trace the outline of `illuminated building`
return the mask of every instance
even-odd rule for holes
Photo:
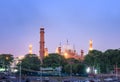
[[[71,58],[73,58],[74,54],[75,56],[73,48],[71,47],[67,39],[67,43],[68,44],[64,45],[63,51],[63,55],[66,59]]]
[[[62,55],[61,43],[61,41],[58,48],[57,46],[55,53]]]
[[[66,58],[72,58],[84,60],[84,52],[82,49],[80,54],[77,53],[77,52],[74,47],[74,45],[72,48],[68,42],[68,41],[67,39],[67,44],[61,47],[61,42],[60,44],[59,48],[58,46],[55,53],[57,53],[64,56]],[[44,35],[45,31],[44,33],[44,28],[40,28],[40,48],[39,53],[41,61],[42,61],[44,57],[48,56],[48,50],[49,49],[45,48],[45,39]],[[89,45],[89,49],[90,51],[93,50],[92,44],[92,40],[90,40]]]
[[[41,62],[43,60],[45,52],[44,49],[45,49],[44,46],[45,43],[44,38],[44,28],[40,28],[40,51],[39,51]]]
[[[64,56],[66,59],[69,58],[75,58],[73,57],[77,54],[73,52],[75,51],[74,50],[68,49],[67,48],[64,52]]]
[[[58,48],[58,46],[55,51],[55,53],[59,53]]]
[[[56,53],[61,54],[61,47],[57,47],[56,52]]]
[[[89,42],[89,51],[92,51],[93,49],[93,41],[91,39]]]
[[[62,46],[64,47],[63,50],[62,54],[66,59],[71,58],[80,59],[80,57],[77,53],[74,46],[72,48],[69,43],[68,45],[68,39],[67,41],[67,45]]]
[[[32,45],[30,43],[29,48],[29,54],[32,54]]]
[[[45,52],[44,55],[45,57],[48,56],[48,48],[45,48]]]

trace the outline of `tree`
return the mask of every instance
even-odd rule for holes
[[[120,67],[120,60],[119,62],[120,58],[120,50],[118,49],[109,49],[105,51],[104,54],[106,58],[105,57],[106,63],[105,61],[106,65],[105,63],[106,67],[106,69],[107,73],[112,72],[110,71],[114,70],[115,65],[117,64],[118,67]]]
[[[64,67],[65,62],[65,58],[61,55],[54,53],[50,54],[48,56],[43,59],[43,66],[46,67],[53,67],[53,68],[61,66]]]
[[[75,73],[82,74],[86,74],[86,65],[84,63],[81,63],[77,64],[77,70],[76,68],[77,72]]]
[[[120,58],[120,50],[118,49],[110,49],[106,50],[103,54],[101,51],[95,50],[92,51],[88,53],[85,57],[85,58],[84,62],[89,66],[90,66],[94,67],[98,69],[100,73],[109,73],[114,70],[115,65],[118,65],[116,66],[120,67],[120,60],[119,62]]]
[[[0,67],[2,67],[6,69],[10,67],[10,65],[13,61],[14,58],[13,55],[9,54],[1,54],[0,57]]]
[[[85,62],[90,68],[91,66],[91,72],[94,72],[94,70],[92,69],[97,68],[95,69],[100,70],[100,67],[102,62],[101,59],[103,58],[101,58],[103,54],[101,51],[95,50],[93,50],[89,52],[85,57],[84,63]]]
[[[29,54],[25,55],[25,56],[21,61],[22,74],[26,74],[30,72],[33,72],[41,70],[40,69],[40,60],[36,54]],[[20,66],[20,63],[18,63],[18,66]]]
[[[84,64],[78,60],[73,58],[68,58],[70,59],[65,59],[67,60],[67,64],[65,65],[64,69],[67,74],[71,74],[72,71],[72,74],[85,74],[86,72],[86,68]]]

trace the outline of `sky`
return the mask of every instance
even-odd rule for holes
[[[82,49],[87,53],[89,46],[89,40],[92,39],[93,41],[93,48],[102,51],[104,51],[108,49],[116,49],[120,48],[120,4],[120,0],[0,0],[0,54],[4,53],[8,54],[8,53],[12,54],[16,56],[24,55],[28,53],[28,49],[29,44],[33,44],[33,53],[38,54],[39,54],[39,45],[40,37],[39,33],[40,31],[40,27],[44,27],[45,29],[45,47],[47,47],[49,52],[51,53],[55,52],[56,46],[57,48],[61,42],[61,45],[65,45],[68,39],[70,45],[75,47],[75,48],[79,54],[81,49]]]

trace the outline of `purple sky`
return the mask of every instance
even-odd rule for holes
[[[33,52],[36,54],[40,53],[39,52],[39,30],[41,26],[45,27],[45,43],[46,47],[48,47],[49,52],[55,52],[56,47],[61,43],[62,45],[66,44],[67,39],[68,39],[70,44],[75,46],[76,49],[78,53],[79,53],[81,49],[85,50],[86,54],[88,49],[89,45],[88,43],[90,39],[93,39],[93,48],[99,50],[104,51],[107,49],[115,49],[120,48],[120,0],[0,0],[0,53],[10,53],[14,55],[15,56],[24,55],[28,53],[28,45],[31,44],[33,45]]]

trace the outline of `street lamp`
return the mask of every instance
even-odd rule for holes
[[[70,70],[71,68],[70,73],[71,79],[72,77],[72,64],[70,64]]]
[[[42,82],[42,67],[43,63],[42,59],[40,59],[40,82]]]
[[[7,56],[5,57],[6,63],[6,67],[8,74],[9,72],[9,67],[7,61],[8,63],[9,57]]]
[[[61,68],[62,70],[61,61],[61,56],[59,56],[59,69],[58,67],[59,72],[60,82],[61,82]]]
[[[21,82],[21,62],[23,61],[19,60],[20,67],[19,68],[19,82]]]
[[[72,79],[72,66],[73,62],[71,60],[69,64],[70,64],[70,75]]]
[[[40,82],[42,82],[42,65],[41,63],[40,70]]]
[[[116,71],[115,69],[116,73],[115,75],[116,77],[117,80],[118,72],[117,63],[116,63],[115,67]]]

